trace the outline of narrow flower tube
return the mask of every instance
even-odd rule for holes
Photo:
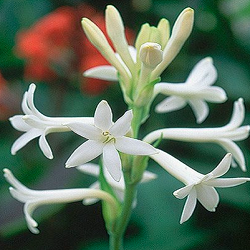
[[[243,171],[246,171],[246,168],[244,156],[241,150],[234,141],[240,141],[246,139],[249,135],[250,127],[249,125],[241,126],[245,116],[245,110],[242,97],[234,103],[234,108],[232,117],[229,123],[223,127],[213,128],[169,128],[156,130],[150,133],[143,139],[145,142],[152,143],[160,138],[180,141],[193,142],[199,142],[203,143],[206,142],[215,143],[219,145],[227,151],[233,155],[234,159],[239,165]]]
[[[56,190],[43,190],[45,191],[32,190],[26,187],[20,182],[17,180],[9,169],[4,169],[4,176],[7,181],[13,186],[10,188],[10,192],[13,197],[24,204],[24,212],[27,225],[30,231],[35,234],[39,234],[39,230],[37,229],[38,223],[33,219],[32,215],[35,209],[41,205],[54,204],[67,203],[79,201],[86,199],[92,198],[105,201],[109,204],[112,211],[111,216],[115,219],[118,211],[117,204],[114,198],[109,194],[101,190],[92,189],[84,188],[68,189]]]
[[[181,199],[188,197],[185,203],[180,221],[181,224],[186,221],[190,218],[194,211],[197,201],[197,200],[209,211],[214,212],[219,202],[219,196],[215,188],[216,187],[224,188],[229,187],[233,187],[244,183],[250,180],[250,178],[218,178],[227,173],[230,167],[232,155],[229,153],[224,157],[215,169],[208,174],[204,175],[194,170],[172,156],[163,151],[159,150],[159,154],[151,155],[150,157],[166,170],[170,174],[177,179],[185,184],[185,187],[181,188],[177,190],[173,193],[176,198]]]
[[[64,124],[75,121],[89,124],[93,124],[94,120],[93,117],[73,117],[69,118],[63,117],[49,117],[44,115],[37,110],[34,104],[34,93],[36,88],[36,84],[30,84],[28,91],[24,95],[22,103],[22,109],[25,115],[15,115],[9,119],[13,127],[17,130],[25,133],[16,140],[12,146],[11,151],[12,154],[15,155],[17,151],[24,147],[27,143],[35,138],[39,137],[39,145],[43,153],[47,158],[52,159],[53,157],[52,151],[46,139],[46,135],[50,133],[61,132],[66,132],[71,130],[66,126]]]
[[[172,61],[178,53],[186,40],[189,36],[192,30],[194,18],[194,13],[193,9],[189,8],[185,8],[178,17],[175,23],[169,40],[163,52],[163,60],[155,69],[152,73],[151,78],[152,81],[161,75],[161,74],[165,69]]]

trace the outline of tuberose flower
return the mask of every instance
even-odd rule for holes
[[[107,182],[113,189],[117,197],[121,202],[124,198],[125,184],[123,174],[118,182],[113,179],[108,172],[106,168],[103,168],[103,173],[105,178]],[[98,178],[100,170],[100,169],[99,165],[92,163],[87,163],[77,167],[78,170],[86,174],[94,176],[94,177]],[[143,183],[151,181],[157,178],[157,175],[151,172],[147,171],[145,171],[142,178],[141,183]],[[82,202],[86,205],[89,205],[97,202],[99,200],[97,199],[86,199]],[[92,184],[91,184],[89,188],[94,189],[101,189],[99,181],[97,181]],[[135,203],[136,205],[136,200]]]
[[[36,88],[36,84],[31,84],[27,92],[25,92],[22,103],[22,109],[25,115],[16,115],[10,118],[10,121],[13,127],[18,130],[25,133],[16,140],[12,146],[11,151],[12,154],[15,155],[17,151],[24,147],[27,143],[35,138],[39,137],[39,145],[43,153],[47,158],[52,159],[53,155],[50,147],[46,139],[46,135],[50,133],[56,132],[60,132],[71,131],[68,127],[63,124],[73,121],[79,121],[89,123],[93,123],[93,117],[88,117],[78,118],[48,117],[39,112],[36,108],[34,104],[34,93]]]
[[[12,185],[9,189],[12,196],[16,199],[24,204],[24,213],[28,228],[32,233],[37,234],[40,232],[37,228],[38,224],[33,218],[32,215],[35,209],[41,205],[61,203],[67,203],[79,201],[90,198],[94,198],[99,200],[103,200],[109,203],[112,210],[111,216],[115,219],[118,211],[117,204],[115,200],[111,195],[104,191],[100,190],[85,188],[68,189],[56,190],[33,190],[28,188],[21,183],[17,180],[9,169],[4,169],[4,176],[8,182]]]
[[[246,171],[246,168],[244,156],[240,148],[234,141],[240,141],[246,139],[249,135],[250,127],[249,125],[241,126],[244,120],[245,116],[245,110],[243,100],[241,97],[239,100],[234,103],[234,107],[232,116],[230,122],[226,125],[222,127],[214,128],[168,128],[156,130],[148,134],[143,140],[149,143],[151,143],[160,138],[182,141],[193,142],[208,142],[215,143],[219,145],[224,148],[227,152],[232,153],[234,159],[239,165],[243,171]],[[234,161],[233,160],[233,165],[236,165]]]
[[[159,154],[149,156],[154,160],[166,170],[170,174],[185,184],[186,186],[177,190],[173,193],[177,199],[182,199],[187,197],[186,203],[185,203],[180,221],[182,223],[188,220],[192,215],[196,205],[197,200],[209,211],[214,212],[219,202],[219,196],[215,188],[216,187],[224,188],[237,186],[250,180],[250,178],[218,178],[224,175],[229,170],[231,162],[231,153],[226,154],[226,155],[215,169],[209,173],[205,175],[199,173],[165,152],[159,150]]]
[[[213,64],[212,58],[208,57],[198,62],[193,69],[189,75],[185,83],[174,84],[165,82],[157,83],[154,88],[154,94],[156,95],[160,93],[169,96],[156,106],[156,112],[160,113],[164,113],[173,111],[178,110],[184,107],[188,104],[191,106],[196,117],[197,123],[200,123],[204,121],[208,115],[209,111],[209,108],[206,102],[219,103],[226,101],[227,97],[225,92],[221,87],[212,86],[217,78],[217,71]]]
[[[112,120],[112,112],[110,107],[106,101],[101,101],[97,106],[94,117],[94,125],[77,122],[67,124],[68,127],[74,132],[87,139],[87,141],[77,148],[66,162],[66,167],[72,167],[81,165],[92,160],[102,154],[103,154],[103,163],[105,168],[107,168],[112,177],[117,181],[120,180],[122,171],[121,160],[118,151],[128,154],[137,155],[149,155],[157,152],[155,148],[149,144],[136,139],[130,138],[125,136],[128,132],[130,130],[131,122],[133,115],[131,110],[128,111],[114,123]]]

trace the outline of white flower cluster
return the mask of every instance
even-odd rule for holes
[[[189,219],[194,210],[197,200],[209,211],[214,211],[218,204],[219,197],[215,187],[230,187],[238,185],[250,180],[249,178],[219,178],[229,170],[232,157],[242,170],[246,172],[246,165],[243,153],[235,142],[248,138],[250,126],[242,126],[245,114],[244,105],[241,98],[234,103],[234,108],[231,120],[227,125],[217,128],[165,128],[153,131],[141,140],[137,139],[136,131],[149,115],[150,104],[157,94],[162,94],[169,96],[155,107],[157,112],[164,113],[180,109],[189,104],[195,113],[197,123],[203,122],[209,114],[208,102],[217,103],[225,102],[227,98],[223,88],[212,86],[217,78],[217,72],[211,58],[205,58],[196,65],[184,83],[177,84],[157,81],[160,75],[178,53],[191,32],[193,24],[193,10],[189,8],[185,9],[179,16],[174,25],[171,36],[169,34],[169,22],[163,18],[156,27],[152,27],[147,24],[143,25],[136,40],[135,47],[129,46],[125,38],[123,22],[119,13],[114,6],[109,5],[106,10],[106,29],[116,51],[114,51],[99,28],[87,18],[83,18],[82,23],[84,31],[89,39],[111,65],[99,66],[85,71],[84,76],[110,80],[119,81],[126,101],[129,106],[128,111],[115,122],[113,122],[113,115],[108,102],[103,100],[98,104],[93,117],[65,118],[61,117],[48,117],[39,112],[34,105],[34,97],[35,85],[31,84],[23,99],[22,108],[24,115],[17,115],[9,119],[13,127],[25,133],[14,142],[11,151],[13,155],[31,140],[39,136],[39,146],[44,154],[49,160],[53,158],[52,151],[46,139],[47,133],[72,131],[87,140],[74,151],[66,162],[66,167],[75,167],[82,172],[101,178],[87,189],[76,189],[37,191],[26,188],[16,179],[8,169],[4,170],[5,179],[13,186],[9,189],[13,197],[24,203],[24,212],[29,229],[34,233],[38,233],[37,224],[32,217],[32,213],[36,207],[45,204],[77,201],[82,199],[84,204],[92,204],[100,199],[110,205],[113,220],[120,216],[118,207],[125,202],[124,198],[127,186],[137,179],[141,182],[146,182],[156,178],[155,174],[144,171],[147,167],[143,165],[149,157],[155,161],[170,174],[187,185],[173,193],[179,199],[187,198],[181,218],[181,224]],[[153,141],[167,139],[191,142],[208,142],[218,144],[228,152],[216,168],[211,172],[205,175],[199,173],[165,152],[152,146]],[[102,154],[101,166],[88,163]],[[103,188],[102,181],[112,189],[111,193]],[[129,170],[132,175],[125,178]],[[133,179],[135,173],[141,173]],[[133,203],[135,207],[135,198]]]

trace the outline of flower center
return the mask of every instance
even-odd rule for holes
[[[112,136],[107,130],[106,132],[102,132],[102,135],[105,137],[103,143],[108,143],[113,141],[115,144],[115,140],[116,141],[114,136]]]

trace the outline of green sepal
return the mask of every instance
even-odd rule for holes
[[[107,231],[110,233],[114,232],[115,228],[116,218],[115,219],[112,213],[112,209],[110,209],[110,204],[107,202],[102,200],[102,210],[103,216],[105,223]],[[99,163],[100,169],[99,180],[101,187],[102,190],[108,193],[114,198],[117,203],[117,206],[119,210],[117,213],[118,217],[121,211],[121,204],[116,195],[113,189],[106,180],[106,179],[103,172],[103,166],[101,160]]]

